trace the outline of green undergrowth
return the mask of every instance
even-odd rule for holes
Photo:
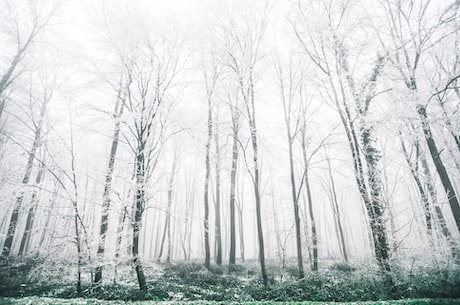
[[[0,298],[0,305],[41,305],[62,304],[68,305],[72,304],[77,305],[119,305],[123,304],[136,305],[146,305],[150,304],[169,305],[178,305],[182,304],[186,305],[201,304],[219,305],[217,304],[234,305],[238,304],[255,305],[329,305],[327,304],[336,305],[460,305],[460,299],[412,299],[398,300],[378,301],[356,302],[272,302],[220,302],[198,301],[181,302],[171,301],[155,302],[157,301],[112,301],[93,299],[85,299],[81,298],[77,299],[47,298],[33,297],[26,297],[22,298]]]
[[[101,300],[140,301],[144,300],[161,302],[168,301],[172,304],[179,304],[183,302],[193,302],[188,304],[194,304],[198,301],[215,304],[226,303],[263,304],[276,304],[272,302],[354,302],[375,301],[370,303],[353,303],[357,304],[459,304],[460,292],[460,269],[458,265],[450,263],[446,265],[414,264],[394,264],[392,276],[395,286],[391,289],[385,286],[385,281],[380,275],[376,266],[368,261],[351,264],[339,263],[331,263],[317,272],[306,272],[305,278],[299,280],[296,275],[295,262],[284,268],[280,268],[273,264],[269,265],[268,272],[270,274],[269,287],[264,286],[260,278],[256,262],[233,266],[232,271],[225,267],[214,267],[208,270],[198,263],[162,264],[144,264],[148,287],[146,292],[139,291],[133,269],[128,265],[119,268],[116,283],[110,273],[109,265],[105,270],[105,281],[97,287],[91,286],[90,268],[84,269],[82,286],[83,294],[77,295],[75,285],[75,269],[69,264],[54,264],[50,265],[45,262],[27,261],[0,270],[0,296],[18,298],[13,302],[26,302],[27,297],[37,296],[65,299],[85,298],[84,302],[91,302],[95,299]],[[450,298],[452,303],[431,303],[438,298]],[[102,301],[94,303],[74,303],[77,304],[97,304]],[[398,302],[381,300],[403,300]],[[106,302],[101,304],[123,304]],[[132,304],[149,304],[140,302]],[[11,303],[15,304],[30,304],[28,303]]]

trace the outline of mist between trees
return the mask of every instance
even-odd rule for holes
[[[0,13],[0,36],[3,43],[0,60],[0,216],[1,265],[6,270],[31,259],[38,265],[50,260],[61,263],[71,269],[78,296],[86,287],[122,281],[129,276],[136,280],[142,292],[153,288],[150,282],[156,275],[150,268],[191,261],[211,271],[217,266],[228,266],[228,273],[241,271],[241,265],[257,261],[257,277],[266,288],[283,281],[284,271],[294,268],[293,278],[308,278],[335,263],[350,268],[362,261],[374,263],[385,286],[392,292],[398,289],[396,266],[412,267],[415,261],[443,270],[458,271],[460,216],[460,88],[460,3],[456,1],[351,0],[275,1],[172,1],[169,5],[146,1],[28,1],[5,0]],[[281,270],[271,274],[274,265]]]

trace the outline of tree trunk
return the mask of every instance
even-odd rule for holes
[[[124,224],[126,220],[126,217],[128,213],[126,207],[123,207],[123,208],[120,214],[119,221],[117,229],[116,241],[115,250],[115,258],[114,277],[113,281],[115,284],[117,280],[118,270],[118,266],[120,258],[121,246],[123,236],[122,235],[124,228]]]
[[[43,120],[46,112],[47,104],[49,100],[49,96],[45,96],[44,100],[42,102],[39,120],[36,128],[33,142],[31,151],[30,151],[24,175],[22,181],[22,189],[28,185],[31,175],[34,161],[37,150],[40,145]],[[19,218],[19,215],[24,197],[24,191],[23,189],[19,191],[19,195],[17,196],[11,217],[5,241],[3,246],[2,253],[1,257],[6,260],[8,259],[17,227],[17,223]]]
[[[258,156],[258,149],[256,129],[255,121],[254,116],[250,122],[250,129],[252,142],[253,152],[254,175],[253,180],[255,199],[256,208],[257,230],[257,234],[259,249],[259,258],[262,276],[263,282],[266,287],[268,286],[268,278],[265,265],[265,256],[264,241],[262,223],[261,208],[260,185],[260,178]]]
[[[35,188],[32,193],[31,202],[26,222],[26,226],[22,237],[20,246],[19,251],[19,256],[23,256],[28,250],[30,241],[31,233],[33,226],[34,226],[35,212],[37,210],[38,202],[38,190]],[[38,188],[42,182],[45,171],[45,164],[46,163],[42,162],[37,173],[35,181],[35,186]]]
[[[45,223],[43,227],[38,245],[39,249],[43,249],[45,239],[46,235],[48,232],[52,212],[56,203],[59,191],[59,184],[56,183],[50,200],[50,206],[47,210]]]
[[[142,141],[139,145],[136,158],[136,195],[134,209],[133,236],[132,247],[133,263],[137,276],[139,287],[141,291],[147,291],[147,286],[141,262],[139,255],[139,235],[142,222],[142,218],[145,205],[145,162],[144,155],[145,149],[145,145]]]
[[[436,191],[433,184],[432,176],[426,159],[422,154],[420,157],[421,164],[423,169],[423,173],[426,179],[425,184],[428,190],[428,194],[430,195],[432,202],[435,211],[436,219],[441,230],[441,234],[445,237],[451,249],[452,255],[455,256],[457,247],[455,242],[453,241],[451,233],[447,225],[442,211],[439,205]]]
[[[236,257],[236,236],[235,213],[235,198],[237,170],[239,149],[238,144],[238,132],[233,126],[233,134],[232,157],[232,163],[230,183],[230,247],[229,264],[234,265],[236,260],[235,255]]]
[[[221,192],[220,187],[221,181],[220,182],[221,161],[221,156],[219,143],[218,112],[218,107],[216,107],[215,133],[216,172],[216,191],[215,214],[215,228],[216,250],[216,264],[220,266],[222,263],[222,246],[221,225],[221,207],[220,198]]]
[[[412,163],[409,155],[405,146],[403,139],[401,139],[401,146],[407,163],[420,195],[422,202],[425,217],[425,221],[427,232],[431,244],[432,240],[432,216],[430,203],[427,195],[424,189],[418,173],[418,166]],[[418,146],[418,142],[414,145]],[[418,160],[415,161],[418,162]]]
[[[212,131],[213,127],[212,118],[212,109],[211,98],[212,97],[208,96],[208,136],[206,146],[205,166],[206,168],[205,178],[204,193],[204,236],[205,256],[205,260],[204,264],[205,268],[210,269],[210,253],[209,230],[209,191],[210,169],[210,149],[212,137]]]
[[[308,207],[311,225],[312,247],[312,261],[311,270],[314,271],[318,271],[318,240],[316,226],[316,221],[314,215],[313,208],[313,204],[312,200],[310,183],[309,178],[309,172],[307,168],[305,170],[305,184],[307,195],[308,203]]]
[[[97,253],[98,257],[98,264],[95,271],[94,283],[96,284],[102,281],[103,258],[105,250],[105,243],[108,226],[108,218],[109,210],[111,203],[110,194],[111,196],[111,187],[116,156],[118,146],[120,130],[120,122],[119,118],[123,115],[124,105],[120,100],[120,96],[118,96],[117,101],[115,108],[116,117],[117,121],[116,120],[114,131],[109,159],[108,167],[105,179],[102,208],[99,238]]]
[[[458,230],[460,231],[460,207],[455,191],[441,157],[432,135],[431,129],[428,120],[426,110],[426,106],[419,104],[417,106],[417,112],[420,118],[427,145],[444,189],[450,205]]]
[[[167,216],[166,214],[167,219],[168,245],[166,261],[168,263],[170,263],[171,259],[172,244],[171,235],[171,224],[170,226],[171,218],[171,214],[173,199],[174,182],[176,170],[177,157],[175,155],[174,157],[172,171],[169,182],[168,191],[168,199]]]
[[[244,232],[243,213],[243,208],[241,205],[241,203],[236,203],[237,210],[238,214],[239,234],[240,246],[240,250],[241,262],[244,263],[245,261],[245,255],[244,236]]]
[[[337,198],[337,194],[333,175],[329,158],[327,157],[328,170],[330,183],[330,193],[332,209],[334,213],[337,235],[338,233],[338,241],[341,252],[345,261],[348,262],[348,256],[347,249],[344,236],[344,232],[342,223],[340,210]]]
[[[299,278],[304,278],[303,257],[302,251],[301,232],[301,228],[299,210],[299,206],[298,202],[299,196],[297,195],[297,191],[295,181],[295,176],[294,178],[295,173],[293,157],[293,138],[291,137],[289,125],[287,125],[288,131],[287,131],[289,150],[290,177],[292,198],[294,213],[295,224],[296,236],[296,240],[297,260],[298,274]],[[290,124],[287,121],[286,124]]]
[[[79,222],[78,210],[76,209],[77,203],[73,200],[73,204],[75,212],[74,218],[75,236],[75,240],[77,248],[77,282],[76,284],[77,296],[80,296],[82,292],[81,281],[81,275],[82,257],[81,244],[81,240],[78,222]]]

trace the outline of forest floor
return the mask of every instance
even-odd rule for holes
[[[129,263],[119,266],[115,278],[112,265],[105,267],[103,284],[96,286],[91,285],[91,268],[87,265],[82,271],[82,293],[76,294],[76,269],[69,262],[60,264],[56,262],[37,261],[17,263],[7,268],[0,269],[0,304],[152,304],[215,304],[389,304],[460,304],[460,265],[451,261],[432,263],[425,261],[412,259],[393,264],[392,276],[394,283],[393,289],[388,289],[374,262],[336,263],[322,264],[322,268],[316,272],[307,271],[303,279],[298,279],[295,262],[290,262],[283,269],[273,263],[268,265],[269,286],[265,287],[260,278],[257,261],[234,266],[231,271],[225,266],[214,266],[209,270],[205,269],[201,263],[182,263],[168,264],[144,263],[144,269],[147,280],[148,291],[144,292],[139,291],[135,273]]]
[[[112,301],[93,299],[84,299],[82,298],[72,299],[32,297],[24,297],[22,298],[0,298],[0,305],[49,305],[53,304],[74,305],[120,305],[124,304],[133,305],[149,305],[153,304],[164,305],[169,305],[182,304],[186,305],[203,304],[208,304],[212,305],[216,304],[232,305],[234,304],[259,305],[329,305],[327,304],[336,305],[460,305],[460,299],[413,299],[397,300],[375,301],[349,302],[230,302],[188,301],[190,302],[164,301]]]

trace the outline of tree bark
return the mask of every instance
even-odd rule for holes
[[[35,188],[33,192],[26,222],[26,226],[22,237],[20,246],[19,251],[19,256],[23,256],[28,250],[31,236],[31,232],[34,225],[35,213],[37,209],[38,201],[38,190]],[[38,188],[42,182],[45,171],[45,164],[43,160],[36,175],[35,186]]]
[[[133,264],[135,269],[140,290],[145,291],[147,290],[147,286],[143,269],[141,261],[139,255],[139,237],[142,220],[145,204],[145,158],[144,154],[145,150],[145,144],[141,141],[137,150],[136,161],[136,193],[134,209],[133,235],[132,246]]]
[[[222,263],[222,246],[221,225],[221,201],[220,203],[221,187],[220,175],[221,167],[221,155],[219,143],[218,112],[218,107],[216,107],[215,134],[215,142],[216,164],[216,191],[215,214],[215,228],[216,250],[216,264],[220,266]]]
[[[432,215],[430,203],[427,195],[423,187],[423,185],[420,179],[418,171],[418,166],[411,161],[409,154],[405,146],[403,139],[401,139],[401,147],[407,163],[410,169],[413,178],[420,195],[422,202],[425,217],[425,221],[427,232],[431,244],[432,240]],[[415,143],[416,147],[419,143]],[[418,163],[418,160],[414,161]],[[418,150],[418,146],[416,149]]]
[[[204,235],[205,257],[204,264],[205,268],[210,269],[210,252],[209,229],[209,191],[210,169],[210,149],[212,137],[213,124],[212,121],[212,110],[211,97],[208,93],[208,136],[206,146],[205,164],[206,170],[205,176],[204,195]]]
[[[421,121],[422,127],[427,145],[444,189],[450,205],[458,230],[460,231],[460,207],[455,190],[452,184],[449,176],[440,155],[440,153],[433,138],[426,111],[426,106],[419,104],[417,106],[417,112]]]
[[[172,246],[171,227],[170,223],[171,221],[171,213],[173,201],[174,182],[176,171],[177,162],[177,158],[178,157],[174,156],[172,171],[169,182],[168,191],[168,199],[167,216],[166,214],[167,219],[168,245],[166,261],[168,263],[170,263],[171,259]]]
[[[252,76],[252,70],[249,77],[250,101],[246,100],[247,105],[249,120],[249,125],[251,140],[253,151],[253,161],[254,171],[253,182],[255,199],[256,209],[257,230],[257,234],[259,250],[259,258],[263,282],[266,287],[268,286],[268,276],[266,271],[265,260],[265,254],[263,230],[262,222],[261,207],[260,177],[259,169],[258,150],[258,141],[256,124],[255,109],[254,90],[254,86]]]
[[[348,262],[348,254],[345,240],[343,227],[342,223],[340,210],[337,198],[337,194],[333,175],[329,158],[326,155],[327,161],[330,186],[330,198],[335,221],[338,238],[339,247],[344,258],[345,262]]]
[[[103,258],[105,250],[105,244],[106,236],[108,228],[108,216],[111,203],[110,195],[111,195],[112,184],[113,174],[119,139],[120,129],[120,122],[119,118],[122,116],[124,108],[124,103],[120,99],[120,93],[119,93],[116,104],[115,109],[115,114],[116,121],[114,129],[114,133],[112,139],[111,149],[109,157],[108,167],[105,179],[102,208],[98,247],[97,251],[98,259],[98,264],[95,271],[94,283],[96,284],[102,281]]]
[[[237,170],[239,150],[238,143],[238,132],[233,125],[233,134],[232,157],[232,164],[230,182],[230,247],[229,264],[234,265],[236,261],[236,235],[235,212],[235,200],[236,184]]]
[[[34,138],[31,151],[30,151],[24,175],[22,181],[22,188],[27,186],[29,182],[31,176],[33,165],[36,155],[37,150],[40,145],[41,139],[42,126],[46,111],[48,102],[50,97],[46,95],[42,102],[39,120],[36,127],[35,132]],[[21,189],[18,196],[17,196],[11,217],[5,241],[3,246],[1,258],[7,260],[10,254],[14,236],[17,228],[17,224],[19,216],[25,193],[24,189]]]
[[[241,205],[241,203],[236,203],[237,210],[238,214],[239,233],[240,249],[241,262],[244,263],[245,261],[245,255],[244,236],[244,232],[243,213],[243,208]]]
[[[303,259],[302,249],[301,234],[301,228],[299,210],[299,205],[298,201],[299,197],[297,194],[297,189],[296,187],[294,174],[295,174],[294,164],[293,157],[293,139],[290,133],[290,129],[288,124],[287,129],[288,128],[287,134],[288,138],[289,152],[290,176],[291,185],[291,189],[293,204],[295,224],[296,236],[297,263],[298,270],[298,274],[299,278],[304,278]],[[289,124],[289,122],[285,123]]]

